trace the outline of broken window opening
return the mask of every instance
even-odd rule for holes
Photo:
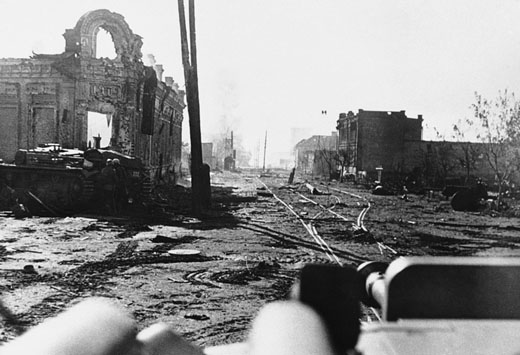
[[[116,59],[117,55],[112,37],[110,33],[103,28],[99,28],[96,35],[96,41],[95,58],[99,59],[101,58]]]
[[[112,137],[112,114],[103,114],[96,112],[88,111],[88,146],[92,148],[96,148],[96,143],[94,137],[101,137],[100,144],[100,148],[105,148],[110,146]]]

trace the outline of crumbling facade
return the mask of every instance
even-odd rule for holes
[[[60,54],[36,54],[28,59],[0,59],[0,158],[7,162],[13,161],[17,149],[30,149],[44,143],[59,143],[66,148],[86,149],[92,137],[88,137],[88,111],[111,115],[112,125],[110,148],[140,158],[152,171],[152,175],[159,178],[180,173],[181,157],[181,140],[184,103],[184,92],[168,77],[162,82],[162,68],[145,66],[142,61],[142,41],[140,36],[133,33],[121,15],[103,9],[89,12],[81,17],[74,28],[65,30],[65,51]],[[106,30],[112,38],[117,58],[96,58],[96,44],[97,34],[100,29]]]

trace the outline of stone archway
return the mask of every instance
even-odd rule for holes
[[[83,58],[94,58],[96,53],[96,45],[97,33],[101,27],[110,34],[114,43],[117,59],[123,62],[136,62],[141,60],[142,56],[141,48],[143,43],[141,37],[133,33],[122,15],[110,11],[105,9],[100,9],[88,12],[81,17],[74,28],[66,30],[64,36],[66,40],[66,52],[75,52]]]
[[[65,52],[79,59],[79,75],[76,84],[76,107],[75,116],[77,120],[81,122],[81,135],[80,146],[86,146],[88,139],[87,111],[106,113],[98,107],[109,104],[114,108],[112,118],[112,134],[111,141],[115,147],[123,152],[130,152],[132,148],[132,134],[134,130],[136,115],[136,91],[143,74],[142,51],[141,53],[142,41],[140,36],[133,33],[123,16],[105,9],[100,9],[85,13],[78,21],[73,29],[67,29],[64,35],[66,42]],[[112,59],[104,58],[96,58],[97,35],[101,28],[106,30],[111,36],[117,58]]]

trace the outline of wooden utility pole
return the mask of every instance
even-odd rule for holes
[[[209,207],[211,196],[210,188],[209,171],[203,164],[202,157],[201,132],[200,125],[200,110],[198,84],[197,61],[195,19],[194,0],[189,0],[189,18],[190,40],[190,46],[188,46],[184,2],[184,0],[178,0],[178,6],[180,26],[182,57],[184,71],[190,131],[191,155],[192,200],[192,206],[193,210],[196,214],[200,214],[204,208]],[[191,63],[190,60],[190,48],[191,50]]]
[[[267,130],[265,133],[264,148],[263,165],[263,171],[265,171],[265,167],[266,153],[267,137]]]

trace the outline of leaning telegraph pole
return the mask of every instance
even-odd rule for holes
[[[202,156],[201,134],[200,123],[200,110],[198,84],[197,61],[195,19],[194,0],[189,0],[189,15],[190,47],[188,44],[184,4],[184,0],[178,0],[178,6],[180,27],[181,41],[182,59],[184,71],[190,131],[191,155],[192,201],[193,212],[197,214],[201,213],[203,209],[209,207],[211,195],[210,189],[209,170],[203,165]],[[191,51],[191,62],[190,59],[190,49]]]

